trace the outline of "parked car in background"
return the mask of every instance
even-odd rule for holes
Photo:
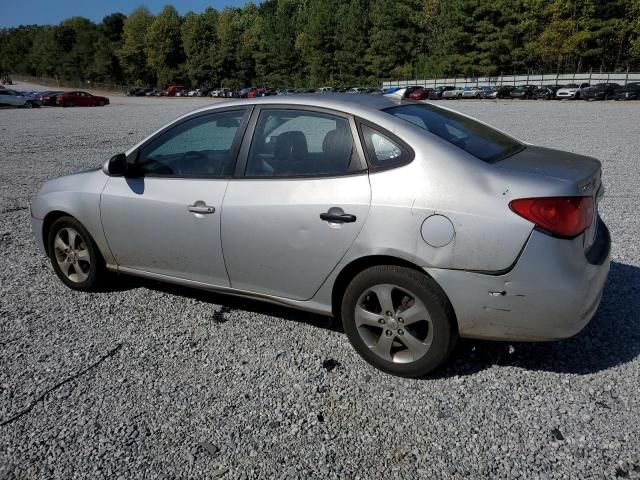
[[[441,96],[442,99],[450,100],[453,99],[461,99],[464,92],[464,88],[462,87],[455,87],[455,88],[448,90],[444,91]]]
[[[83,91],[71,91],[67,92],[62,92],[56,96],[56,105],[67,107],[82,106],[104,106],[110,104],[109,98],[101,96],[95,96]]]
[[[424,87],[420,87],[412,91],[407,97],[413,100],[426,100],[433,89],[431,88]]]
[[[521,85],[515,87],[510,93],[510,97],[512,98],[525,99],[529,99],[533,98],[533,93],[538,87],[534,85]]]
[[[325,87],[321,87],[318,89],[318,93],[330,93],[334,91],[334,88],[329,86],[323,86]]]
[[[182,85],[171,84],[173,85],[168,85],[162,93],[162,96],[180,96],[177,94],[181,94],[184,90],[186,88]]]
[[[632,82],[634,83],[629,83],[615,91],[615,100],[640,100],[640,82]]]
[[[207,96],[209,92],[205,89],[198,88],[196,89],[190,90],[187,94],[187,96],[192,97],[200,97]]]
[[[381,94],[386,95],[394,93],[398,91],[402,87],[393,86],[395,87],[389,87],[383,90]]]
[[[557,90],[556,95],[556,99],[580,99],[581,95],[582,89],[588,88],[591,84],[585,82],[578,84],[574,83],[568,84],[561,88]]]
[[[39,250],[48,256],[54,272],[67,287],[83,291],[98,290],[110,271],[262,300],[340,318],[346,334],[356,351],[373,366],[392,374],[410,377],[423,376],[444,363],[454,349],[458,337],[515,341],[564,339],[579,333],[597,312],[610,267],[610,234],[597,212],[603,192],[600,162],[593,158],[524,143],[468,116],[429,104],[386,95],[307,95],[221,103],[191,112],[96,168],[46,182],[30,204],[30,221]],[[101,302],[101,298],[86,296],[88,302]]]
[[[231,97],[233,92],[228,88],[218,88],[220,89],[215,89],[210,92],[210,96],[215,97],[220,97],[224,98]]]
[[[37,98],[41,101],[42,105],[49,106],[56,106],[56,97],[60,94],[65,92],[59,91],[42,91],[37,94]]]
[[[622,87],[616,83],[600,83],[593,86],[586,88],[582,90],[582,98],[586,100],[605,100],[614,99],[616,90]]]
[[[484,91],[483,90],[484,87],[466,87],[464,91],[463,90],[462,98],[471,99],[478,99],[483,98]],[[485,87],[488,88],[490,87]]]
[[[478,98],[491,98],[486,96],[489,95],[493,93],[494,92],[494,88],[490,86],[481,86],[480,88],[479,86],[480,93],[480,97]]]
[[[411,85],[409,86],[405,86],[400,88],[404,89],[404,96],[405,98],[409,98],[409,95],[414,91],[422,87],[415,85]]]
[[[505,85],[493,87],[491,91],[484,92],[483,97],[489,99],[511,99],[510,93],[514,90],[515,86]]]
[[[551,100],[555,98],[556,93],[558,89],[562,88],[562,86],[552,85],[547,85],[539,88],[535,90],[533,94],[533,98],[537,100],[540,99],[547,100]]]
[[[40,107],[41,101],[34,96],[27,93],[4,88],[0,90],[0,106],[11,106],[28,108]]]
[[[447,91],[454,90],[454,86],[436,86],[430,93],[428,98],[431,100],[438,100],[442,99],[442,97],[443,93]]]

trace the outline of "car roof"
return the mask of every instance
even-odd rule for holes
[[[248,99],[239,99],[221,102],[196,110],[200,112],[230,106],[263,105],[281,105],[304,106],[329,109],[357,115],[377,110],[381,110],[405,103],[417,103],[394,94],[384,95],[352,95],[336,93],[326,94],[302,94],[283,97],[279,96],[271,96]]]

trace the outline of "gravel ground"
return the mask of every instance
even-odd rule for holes
[[[282,308],[147,282],[125,279],[112,293],[80,294],[64,287],[35,247],[28,222],[28,201],[44,180],[98,164],[184,112],[211,101],[206,99],[113,98],[113,104],[104,108],[0,109],[0,479],[61,479],[362,478],[640,478],[640,218],[637,214],[640,203],[640,104],[503,101],[457,101],[445,105],[474,115],[528,141],[598,157],[603,161],[607,192],[600,211],[612,231],[614,263],[601,306],[591,324],[574,339],[541,345],[462,341],[449,366],[427,381],[395,378],[374,370],[357,356],[343,333],[327,319]]]

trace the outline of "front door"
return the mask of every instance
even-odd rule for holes
[[[195,116],[181,121],[141,147],[127,177],[111,177],[102,193],[101,204],[101,218],[108,244],[119,266],[141,272],[147,272],[219,286],[230,286],[221,251],[220,220],[222,202],[235,162],[242,134],[246,109],[242,109]]]
[[[355,240],[367,217],[371,197],[369,179],[361,151],[354,141],[355,126],[352,119],[340,114],[294,108],[263,107],[256,114],[256,125],[250,147],[244,146],[240,157],[245,164],[243,176],[230,181],[223,204],[222,223],[222,242],[227,270],[233,288],[298,300],[310,300]]]

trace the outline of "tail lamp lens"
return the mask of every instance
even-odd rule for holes
[[[577,236],[591,226],[593,215],[593,197],[543,197],[541,198],[530,198],[513,200],[509,205],[512,211],[524,218],[532,222],[537,226],[555,235],[570,238]]]

